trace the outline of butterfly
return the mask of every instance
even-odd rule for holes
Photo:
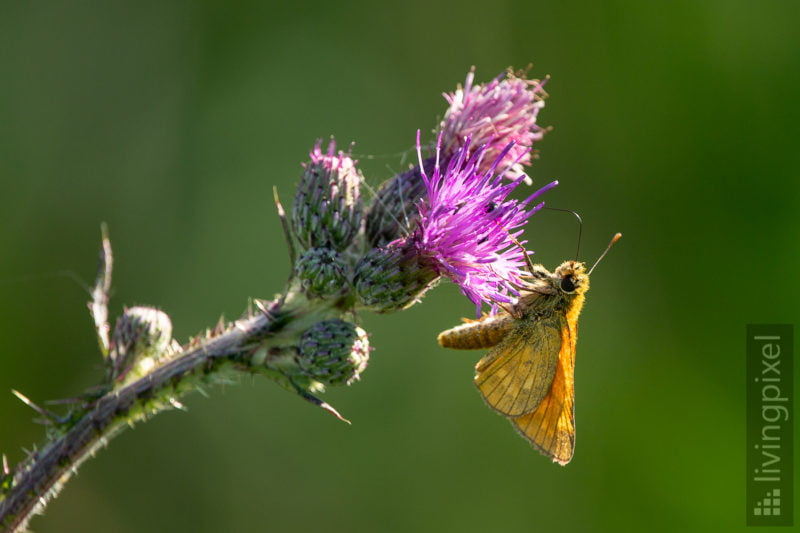
[[[516,303],[501,310],[498,314],[470,321],[440,333],[438,340],[443,347],[458,349],[492,348],[475,366],[475,384],[489,406],[507,418],[519,433],[539,451],[561,465],[567,464],[573,457],[575,441],[574,394],[574,374],[578,319],[589,287],[589,274],[584,263],[572,260],[564,262],[552,272],[540,265],[529,265],[529,276],[519,288],[520,295]],[[622,234],[616,234],[605,252],[620,238]]]

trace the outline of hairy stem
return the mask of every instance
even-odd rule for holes
[[[48,442],[40,451],[33,453],[14,470],[11,487],[0,502],[0,531],[13,532],[23,530],[32,515],[42,511],[47,503],[55,496],[82,462],[91,456],[126,426],[177,404],[176,398],[198,387],[202,382],[212,382],[224,365],[250,372],[263,369],[263,360],[257,361],[251,357],[256,347],[263,351],[278,335],[295,317],[286,308],[285,301],[275,300],[260,313],[232,323],[223,331],[197,344],[187,346],[171,360],[139,379],[123,387],[110,390],[81,409],[60,436]]]

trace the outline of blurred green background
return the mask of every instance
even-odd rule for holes
[[[29,2],[3,1],[0,16],[0,445],[14,463],[44,434],[30,411],[8,393],[12,387],[40,401],[71,396],[96,383],[102,374],[83,286],[94,277],[101,220],[109,224],[116,259],[112,313],[130,304],[155,304],[170,313],[180,341],[214,323],[221,313],[237,318],[249,297],[271,298],[287,279],[288,261],[271,191],[275,184],[287,201],[314,140],[334,134],[343,146],[352,141],[369,182],[376,185],[404,166],[399,153],[411,147],[417,127],[428,133],[447,107],[439,94],[453,89],[473,64],[482,82],[508,67],[534,63],[531,76],[552,75],[540,124],[553,126],[530,173],[539,183],[558,178],[562,184],[546,196],[549,205],[573,209],[584,216],[582,260],[593,261],[616,230],[625,236],[596,271],[582,318],[576,375],[578,438],[575,458],[565,469],[549,463],[485,406],[470,381],[480,352],[444,351],[435,337],[473,309],[453,286],[443,285],[407,312],[363,318],[376,350],[361,383],[325,395],[354,425],[347,426],[260,377],[185,398],[190,411],[165,413],[122,435],[90,462],[32,525],[38,532],[385,531],[482,531],[744,530],[744,330],[746,323],[798,322],[800,226],[798,219],[800,52],[798,4],[786,1],[628,2],[322,2],[302,4],[179,2]],[[577,223],[562,212],[537,213],[526,234],[537,260],[551,268],[575,254]]]

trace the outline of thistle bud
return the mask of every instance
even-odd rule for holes
[[[427,290],[433,286],[439,275],[424,258],[417,254],[412,246],[392,246],[385,248],[373,248],[356,265],[354,283],[358,302],[364,307],[374,312],[383,313],[401,310],[415,303]]]
[[[341,251],[348,247],[361,229],[363,214],[363,209],[359,187],[362,176],[355,166],[356,162],[343,152],[335,153],[335,142],[331,140],[326,154],[322,154],[319,142],[310,154],[311,161],[306,165],[294,199],[292,215],[292,227],[299,242],[304,248],[326,247]]]
[[[164,312],[154,308],[137,306],[125,310],[122,316],[118,319],[110,342],[108,375],[112,381],[136,363],[154,364],[169,348],[172,338],[172,325],[169,316]]]
[[[304,375],[327,385],[349,384],[360,378],[360,373],[364,371],[367,365],[369,356],[369,344],[366,332],[353,324],[339,319],[331,319],[316,323],[303,333],[298,344],[298,366]]]
[[[372,247],[382,247],[411,231],[414,226],[418,213],[416,204],[426,193],[426,188],[419,166],[415,166],[387,181],[378,191],[366,218],[366,234],[368,242]],[[424,161],[426,170],[433,168],[434,159]]]
[[[299,258],[295,266],[296,274],[307,297],[324,299],[334,297],[346,291],[349,283],[347,277],[348,265],[339,253],[329,248],[310,248]]]

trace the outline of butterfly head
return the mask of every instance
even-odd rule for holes
[[[589,275],[587,274],[585,264],[581,262],[570,260],[563,263],[556,269],[552,276],[552,281],[560,293],[568,298],[571,295],[583,295],[589,288]]]

